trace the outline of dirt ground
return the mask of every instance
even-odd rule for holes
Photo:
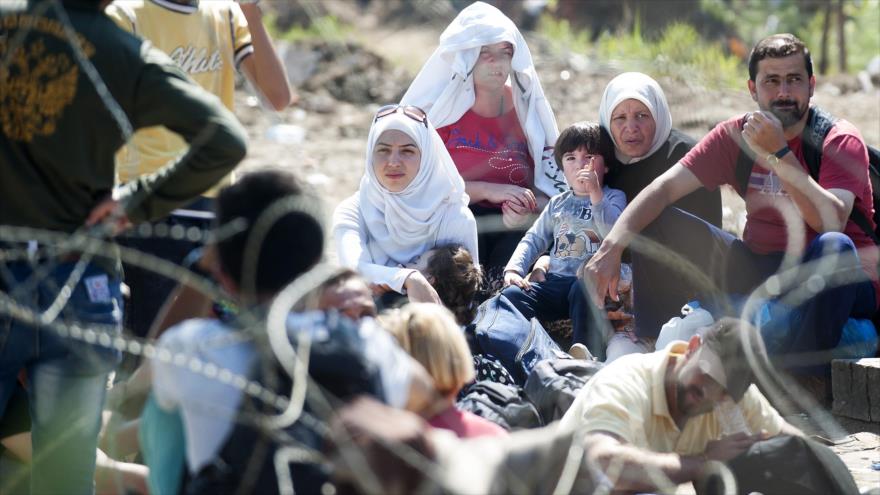
[[[250,150],[242,168],[277,166],[290,169],[307,182],[323,200],[328,221],[333,209],[341,200],[355,192],[363,172],[366,139],[373,114],[380,104],[397,101],[414,75],[433,50],[442,27],[420,26],[414,29],[384,29],[366,25],[359,33],[359,39],[369,40],[364,46],[353,44],[335,48],[279,47],[303,99],[298,105],[279,113],[264,111],[246,89],[238,92],[237,113],[251,136]],[[529,42],[543,86],[561,127],[578,120],[597,120],[599,100],[606,83],[619,72],[638,69],[640,65],[624,62],[592,61],[580,56],[560,54],[546,48],[541,40],[530,38]],[[744,70],[742,91],[713,91],[685,77],[659,79],[670,103],[674,125],[697,138],[705,134],[716,122],[755,108],[746,90],[746,75]],[[880,146],[880,90],[845,91],[855,78],[824,80],[820,78],[813,101],[838,116],[854,122],[870,145]],[[870,463],[880,461],[879,425],[843,421],[848,433],[860,432],[855,439],[843,436],[833,439],[833,446],[850,468],[862,489],[880,486],[880,473],[872,469]],[[740,232],[744,221],[741,199],[729,192],[724,195],[725,209],[725,228]],[[332,247],[328,241],[328,257],[332,257]]]

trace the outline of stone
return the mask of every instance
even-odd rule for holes
[[[880,422],[880,358],[866,358],[855,360],[833,360],[832,366],[833,413],[839,415],[870,422]]]

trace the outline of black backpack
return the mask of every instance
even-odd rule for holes
[[[540,362],[534,367],[529,375],[524,388],[525,393],[528,398],[536,407],[545,424],[561,418],[570,407],[580,391],[584,386],[603,366],[602,362],[594,361],[567,359],[548,359]]]
[[[514,385],[506,385],[489,381],[480,381],[470,386],[466,395],[456,403],[460,410],[467,411],[482,417],[508,430],[514,430],[538,427],[542,425],[539,415],[533,404],[528,401],[519,387]]]
[[[812,440],[796,436],[780,435],[766,440],[757,442],[750,446],[747,451],[727,463],[737,482],[737,493],[743,495],[758,492],[768,495],[782,494],[823,495],[827,494],[854,495],[860,492],[846,465],[831,449]]]
[[[837,119],[827,112],[814,106],[809,109],[807,124],[801,134],[804,159],[812,178],[818,182],[824,141]],[[874,223],[877,229],[871,227],[869,221],[862,212],[853,207],[849,218],[857,225],[873,240],[875,244],[880,245],[880,188],[880,150],[866,144],[869,161],[869,179],[871,183],[873,193]],[[745,197],[749,178],[755,161],[748,154],[740,151],[735,170],[736,184],[741,197]]]

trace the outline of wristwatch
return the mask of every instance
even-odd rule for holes
[[[766,163],[772,167],[774,167],[779,164],[780,160],[787,154],[791,151],[787,144],[782,148],[774,153],[769,153],[766,157]]]

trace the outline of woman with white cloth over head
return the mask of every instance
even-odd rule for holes
[[[415,268],[410,268],[422,254],[441,244],[452,243],[462,244],[477,259],[477,236],[475,219],[467,207],[468,199],[464,184],[439,136],[423,111],[417,107],[393,105],[379,109],[369,132],[365,171],[358,192],[340,203],[333,214],[333,231],[339,264],[359,271],[378,293],[390,291],[408,295],[410,302],[442,302],[427,278]]]
[[[464,181],[474,214],[478,217],[497,218],[500,214],[503,225],[480,225],[480,262],[489,270],[497,266],[500,273],[533,218],[552,196],[568,189],[563,174],[553,160],[552,147],[559,133],[553,113],[545,97],[524,38],[512,21],[496,8],[482,2],[476,2],[461,11],[441,35],[438,47],[419,73],[402,99],[402,103],[423,107],[435,125]]]

